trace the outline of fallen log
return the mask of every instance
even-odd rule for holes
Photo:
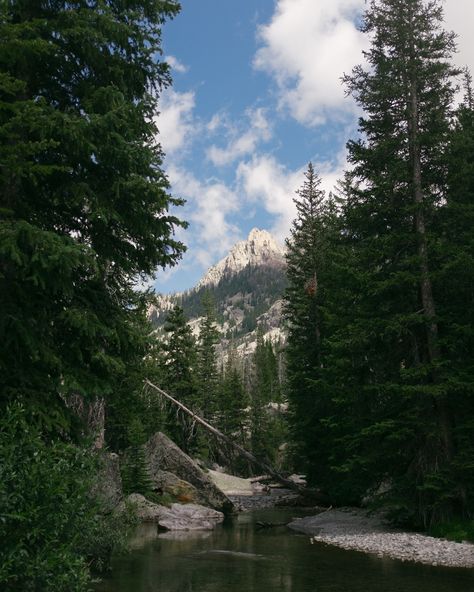
[[[280,474],[264,461],[260,460],[251,453],[245,449],[201,417],[188,408],[182,403],[170,395],[147,379],[144,380],[145,384],[160,394],[160,395],[190,416],[194,421],[202,426],[217,438],[235,450],[243,457],[250,461],[254,465],[287,488],[297,492],[302,496],[309,497],[322,504],[328,504],[328,500],[327,496],[318,490],[303,487],[284,477]]]

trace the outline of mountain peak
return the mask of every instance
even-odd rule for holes
[[[237,273],[249,265],[254,266],[264,265],[269,266],[279,266],[284,264],[284,251],[278,244],[272,235],[268,231],[254,228],[250,232],[247,239],[236,243],[228,255],[207,271],[195,288],[198,289],[206,286],[217,285],[222,278]]]

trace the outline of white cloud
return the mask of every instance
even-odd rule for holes
[[[455,56],[455,61],[458,66],[463,67],[468,66],[474,72],[474,37],[472,33],[472,24],[474,21],[474,2],[471,0],[447,0],[444,5],[446,26],[449,30],[453,30],[458,36],[457,40],[458,52]]]
[[[166,154],[173,154],[187,147],[192,136],[196,131],[196,125],[193,119],[193,112],[195,105],[195,95],[192,91],[181,93],[177,92],[172,89],[167,89],[162,95],[159,103],[161,111],[156,120],[159,132],[159,140]]]
[[[258,36],[262,44],[255,57],[254,64],[255,68],[268,72],[278,84],[280,106],[288,108],[293,117],[302,124],[315,125],[325,123],[329,116],[334,118],[354,111],[354,103],[345,97],[343,87],[340,79],[344,72],[350,72],[353,66],[361,61],[361,53],[368,43],[366,37],[358,31],[354,23],[357,14],[364,5],[363,0],[334,0],[326,1],[304,0],[278,0],[271,22],[259,28]]]
[[[222,166],[230,164],[239,158],[249,154],[253,154],[258,146],[261,142],[270,140],[272,136],[272,131],[270,123],[267,118],[265,109],[259,108],[257,109],[249,109],[246,113],[250,126],[247,130],[239,134],[236,129],[228,128],[232,136],[226,147],[222,148],[215,145],[210,146],[206,153],[208,159],[216,166]],[[213,117],[208,127],[210,131],[215,131],[218,127],[223,125],[222,117]]]
[[[177,59],[177,58],[171,55],[169,55],[165,57],[165,61],[169,64],[172,69],[179,73],[185,73],[188,71],[188,67]]]
[[[192,259],[204,269],[226,254],[233,245],[241,236],[239,228],[228,220],[229,216],[239,210],[239,199],[236,193],[222,182],[214,179],[203,181],[198,180],[192,173],[181,168],[171,166],[167,171],[173,188],[173,193],[186,199],[187,203],[182,216],[190,222],[190,226],[186,233],[186,240],[193,254]]]
[[[268,155],[253,158],[250,162],[240,163],[237,172],[237,179],[242,193],[246,194],[247,200],[259,202],[274,219],[274,223],[271,232],[282,242],[288,235],[291,224],[296,215],[296,210],[293,199],[298,188],[302,186],[307,163],[299,169],[294,171],[288,170],[272,156]],[[321,178],[321,187],[327,194],[334,190],[337,180],[341,178],[345,164],[345,150],[342,150],[334,162],[314,163],[316,171]]]
[[[288,109],[293,117],[302,124],[313,126],[346,115],[350,116],[355,108],[354,102],[345,96],[340,76],[351,71],[354,65],[363,61],[362,50],[368,46],[368,37],[358,31],[355,25],[356,18],[367,6],[365,0],[277,0],[276,8],[270,22],[259,28],[258,36],[261,43],[254,60],[254,67],[270,74],[277,83],[280,106]],[[474,37],[471,32],[474,19],[474,2],[470,0],[447,0],[444,4],[447,28],[457,32],[459,53],[455,57],[455,62],[461,66],[467,65],[474,70]]]

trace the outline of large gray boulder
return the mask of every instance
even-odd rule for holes
[[[210,478],[197,464],[163,433],[159,432],[151,437],[145,447],[150,476],[158,488],[162,478],[162,472],[166,471],[191,484],[199,493],[199,502],[224,513],[230,513],[234,510],[234,506],[227,496],[217,488]]]
[[[118,508],[119,511],[124,511],[129,504],[133,507],[136,517],[142,522],[147,522],[156,523],[160,530],[175,531],[206,530],[211,530],[223,521],[224,517],[223,513],[217,511],[197,504],[186,504],[186,505],[174,503],[169,507],[162,506],[149,501],[143,495],[134,493],[128,496],[125,501],[120,504]]]
[[[184,505],[175,503],[169,508],[165,508],[161,514],[159,520],[158,525],[160,529],[173,531],[180,530],[213,530],[217,524],[221,523],[224,519],[224,514],[218,511],[196,504],[188,504]]]

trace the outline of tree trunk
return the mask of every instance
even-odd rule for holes
[[[274,480],[306,497],[309,497],[320,503],[324,504],[328,502],[328,497],[318,490],[305,488],[290,480],[285,478],[277,472],[268,464],[260,460],[230,438],[189,409],[179,401],[146,379],[145,384],[155,390],[162,396],[194,419],[198,423],[217,438],[236,450],[239,454],[271,476]]]
[[[415,58],[415,52],[413,34],[413,15],[410,13],[410,25],[409,96],[409,108],[408,129],[412,172],[413,196],[415,206],[415,230],[417,237],[420,279],[419,287],[424,314],[427,321],[426,331],[428,362],[432,365],[431,376],[433,383],[437,381],[435,365],[440,358],[440,352],[438,336],[438,325],[436,319],[436,310],[429,270],[429,263],[424,206],[425,202],[422,182],[421,157],[418,120],[419,116],[419,103],[416,66],[414,66]],[[452,422],[446,399],[438,396],[434,398],[434,403],[446,460],[451,460],[453,456]]]

